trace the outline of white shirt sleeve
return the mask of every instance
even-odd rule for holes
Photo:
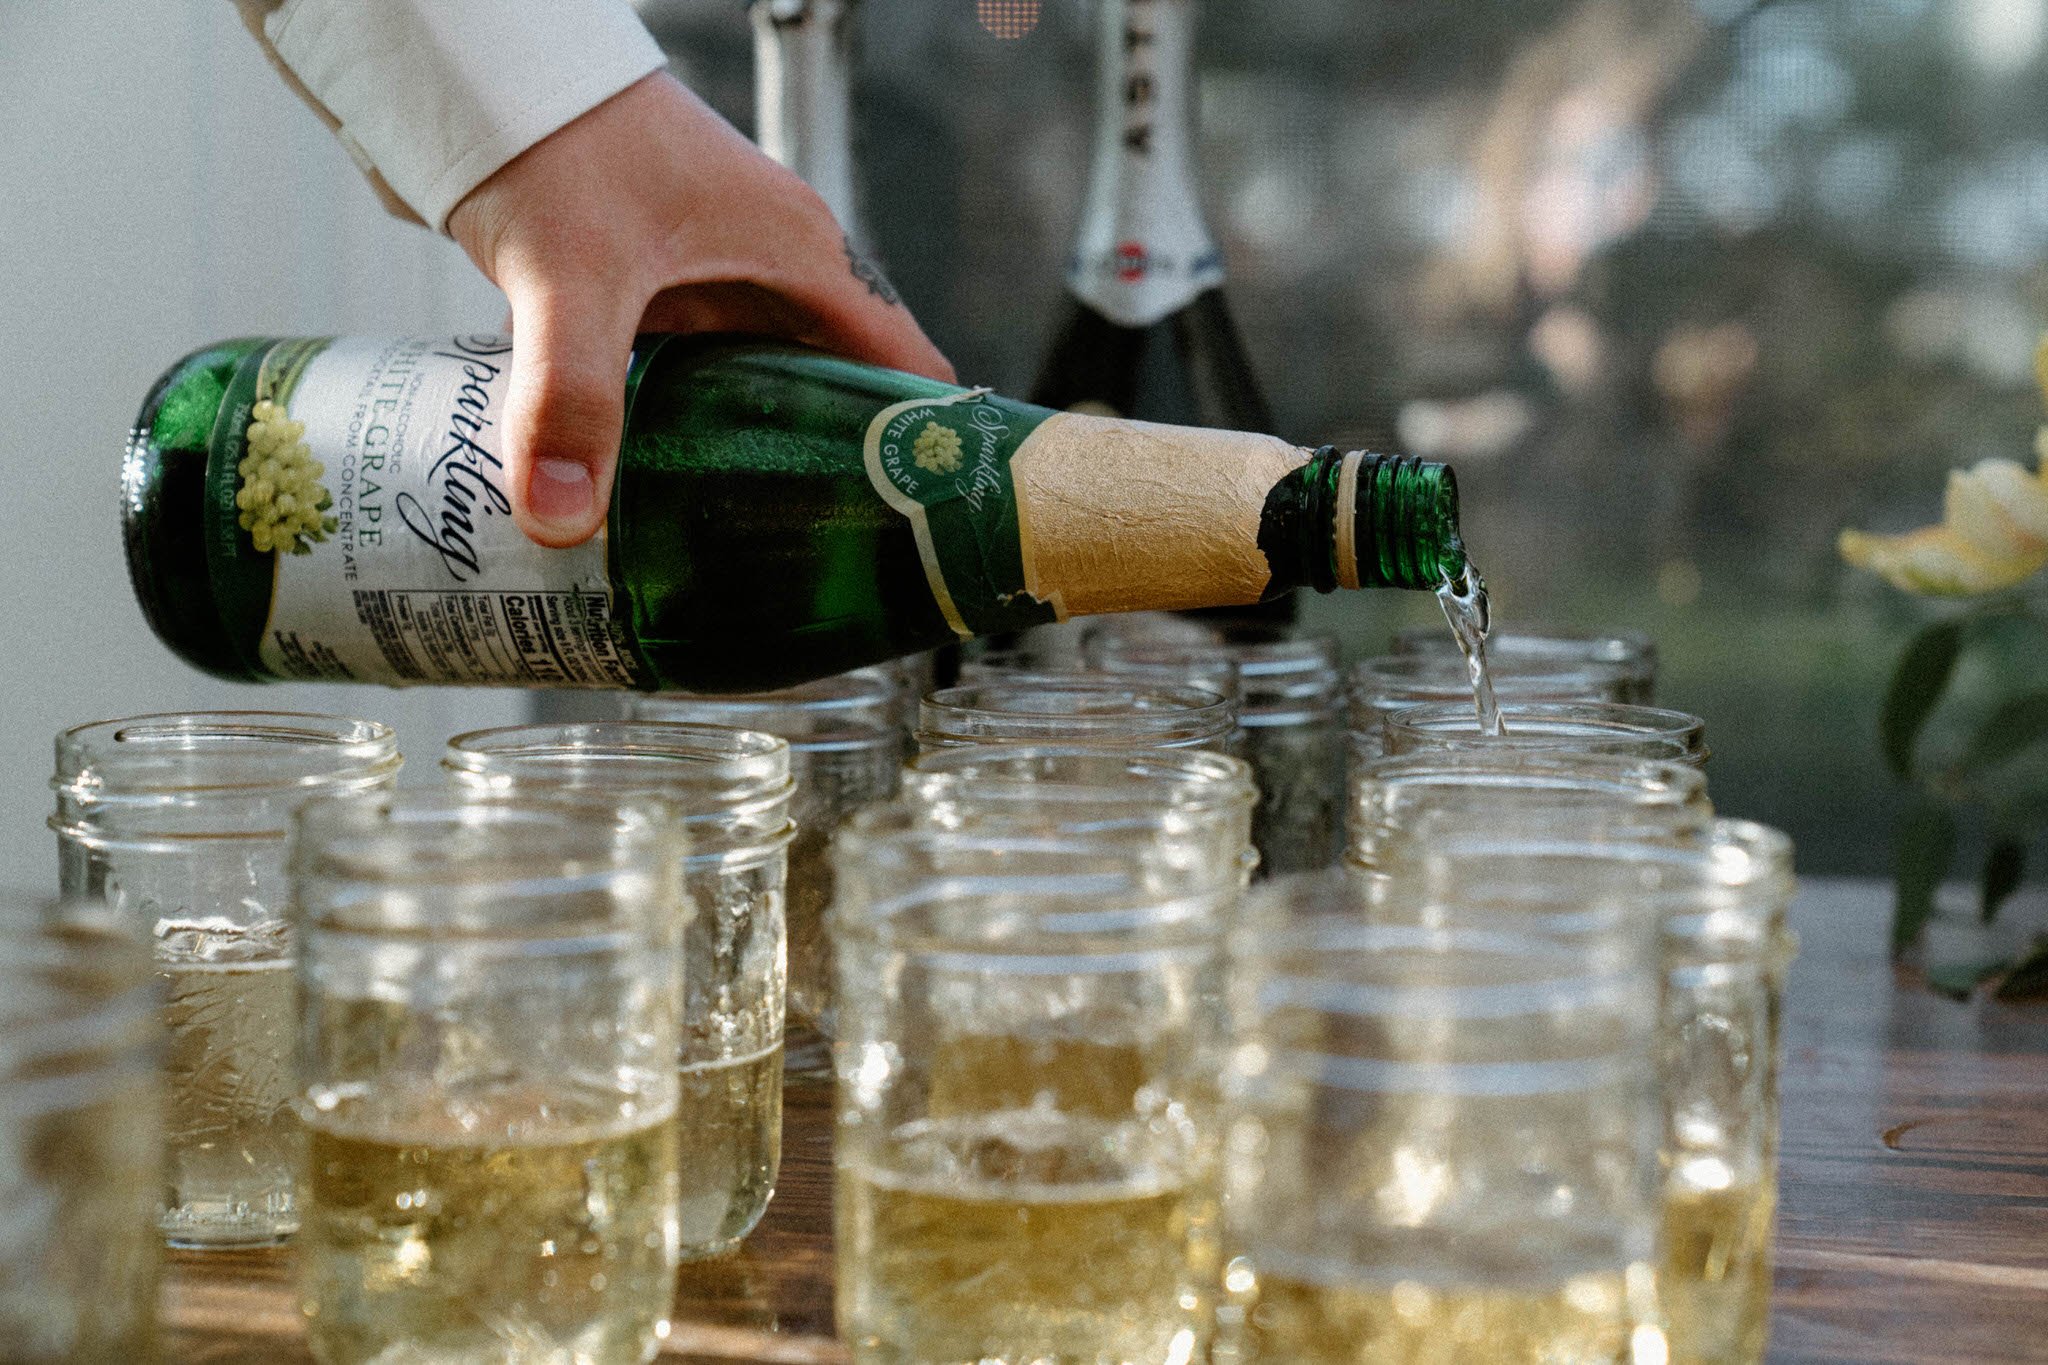
[[[445,231],[448,214],[476,185],[534,143],[666,63],[663,54],[626,0],[287,0],[261,22],[276,57],[333,119],[349,153],[435,231]]]

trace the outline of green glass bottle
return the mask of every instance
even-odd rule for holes
[[[1452,471],[1412,458],[1298,449],[1275,438],[1065,413],[787,345],[737,337],[643,337],[629,370],[627,424],[609,524],[590,544],[565,551],[535,547],[514,526],[498,445],[512,346],[497,336],[232,340],[183,358],[151,389],[130,439],[123,470],[123,528],[133,587],[152,628],[181,657],[224,678],[743,690],[781,686],[961,640],[1084,614],[1244,605],[1296,588],[1435,588],[1464,565]]]

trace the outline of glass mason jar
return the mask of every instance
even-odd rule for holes
[[[1636,705],[1654,705],[1658,660],[1655,643],[1648,634],[1638,631],[1588,632],[1537,625],[1523,629],[1490,633],[1485,644],[1490,667],[1506,673],[1537,673],[1590,665],[1615,668],[1623,685],[1613,700]],[[1391,639],[1390,652],[1394,655],[1418,655],[1439,658],[1452,668],[1464,669],[1464,659],[1455,638],[1440,626],[1404,628]]]
[[[1597,828],[1610,838],[1696,839],[1704,835],[1714,816],[1703,773],[1689,765],[1667,761],[1521,751],[1452,750],[1383,758],[1360,766],[1350,780],[1345,861],[1366,870],[1378,870],[1395,841],[1434,830],[1450,833],[1486,832],[1504,819],[1549,821],[1564,835],[1583,835]]]
[[[302,1307],[316,1358],[332,1361],[568,1358],[606,1365],[651,1360],[667,1325],[678,1258],[678,1026],[686,903],[678,882],[683,835],[661,806],[563,797],[496,799],[473,793],[429,791],[311,805],[301,814],[293,861],[300,948],[300,1110],[309,1132],[304,1224],[297,1246]]]
[[[778,691],[740,696],[650,695],[630,699],[630,714],[641,720],[730,726],[773,734],[787,741],[796,787],[793,810],[797,830],[789,851],[788,930],[789,1009],[794,1019],[828,1040],[836,1035],[825,911],[834,897],[829,845],[840,824],[855,811],[894,795],[903,757],[903,707],[915,708],[916,698],[903,699],[882,675],[863,672]],[[791,1070],[829,1076],[828,1049],[808,1045],[790,1058]]]
[[[1237,705],[1242,699],[1237,663],[1226,657],[1189,658],[1154,666],[1134,663],[1112,670],[1079,658],[1064,666],[1043,665],[1023,649],[987,650],[961,662],[957,681],[962,684],[1017,682],[1035,680],[1057,682],[1096,672],[1115,672],[1119,677],[1169,685],[1199,687]],[[1096,636],[1090,635],[1091,648]]]
[[[1103,633],[1089,638],[1090,662],[1107,673],[1152,675],[1227,665],[1237,675],[1242,753],[1251,763],[1260,794],[1253,833],[1264,876],[1319,869],[1334,864],[1340,850],[1345,751],[1339,741],[1341,692],[1334,639],[1235,633],[1223,641],[1180,645]],[[1190,671],[1189,680],[1208,686]]]
[[[840,1100],[836,1180],[838,1323],[856,1361],[1102,1359],[1161,1362],[1204,1358],[1216,1274],[1218,1094],[1223,919],[1238,895],[1235,876],[1217,877],[1214,858],[1187,860],[1183,843],[1146,837],[936,829],[896,808],[866,811],[841,834],[835,927],[841,985]]]
[[[1197,615],[1152,611],[1132,611],[1085,617],[1035,627],[992,645],[984,642],[967,646],[960,682],[971,681],[966,674],[967,665],[1004,655],[1001,661],[987,666],[1025,672],[1069,672],[1084,669],[1087,641],[1100,633],[1162,641],[1195,642],[1212,641],[1218,637],[1214,625]]]
[[[711,1256],[732,1248],[758,1224],[772,1196],[780,1164],[785,996],[785,888],[787,853],[794,836],[789,746],[776,736],[719,727],[643,722],[503,727],[452,738],[442,761],[451,783],[462,791],[542,798],[566,793],[657,801],[679,820],[687,840],[674,914],[690,921],[683,935],[685,1004],[680,1032],[677,1124],[681,1145],[681,1245],[684,1258]]]
[[[1226,752],[1238,727],[1235,704],[1206,689],[1076,674],[1040,676],[943,688],[924,699],[916,738],[921,752],[966,745],[1007,744],[1049,744],[1118,749],[1189,748]]]
[[[159,1249],[154,1223],[161,1183],[160,1000],[149,952],[129,925],[48,908],[28,896],[0,895],[0,1208],[0,1357],[14,1365],[153,1360]]]
[[[1354,664],[1349,671],[1347,718],[1352,762],[1368,761],[1387,752],[1382,725],[1391,712],[1429,703],[1461,704],[1470,712],[1474,705],[1471,678],[1461,655],[1418,654],[1381,656]],[[1519,702],[1620,702],[1629,688],[1625,670],[1611,663],[1548,664],[1538,661],[1504,660],[1490,669],[1497,697],[1503,705]]]
[[[1247,881],[1258,860],[1252,844],[1253,811],[1259,796],[1248,764],[1240,758],[1194,750],[1117,751],[1058,746],[990,745],[937,750],[914,759],[904,774],[904,798],[926,808],[943,825],[951,827],[992,820],[1050,830],[1080,831],[1099,824],[1113,824],[1138,812],[1170,810],[1196,816],[1212,832],[1213,847],[1238,860]]]
[[[1646,759],[1661,759],[1703,767],[1709,756],[1702,719],[1679,711],[1610,703],[1546,703],[1502,702],[1503,735],[1485,735],[1471,706],[1445,702],[1406,708],[1385,716],[1384,729],[1386,752],[1393,755],[1451,750],[1511,749],[1576,754],[1607,754]]]
[[[170,1244],[188,1248],[266,1245],[282,1240],[297,1227],[294,1187],[302,1140],[291,1104],[292,984],[286,858],[291,816],[309,798],[386,790],[402,763],[392,730],[372,721],[289,713],[226,712],[145,716],[76,727],[57,736],[53,828],[58,838],[61,888],[67,897],[108,901],[153,937],[156,964],[167,985],[163,1204],[158,1223]]]
[[[1227,1150],[1226,1336],[1242,1333],[1237,1358],[1271,1362],[1379,1360],[1646,1361],[1658,1328],[1655,1276],[1658,1087],[1651,1055],[1657,981],[1654,929],[1623,907],[1584,899],[1572,934],[1450,912],[1400,923],[1367,919],[1340,873],[1280,882],[1254,895],[1232,944],[1231,1126]]]
[[[1553,821],[1531,825],[1503,816],[1486,836],[1448,837],[1403,849],[1391,876],[1440,899],[1442,886],[1454,883],[1466,917],[1486,912],[1567,924],[1591,902],[1624,907],[1659,935],[1661,985],[1656,1044],[1661,1096],[1660,1292],[1672,1361],[1760,1360],[1767,1333],[1771,1240],[1777,1192],[1778,1079],[1782,991],[1794,943],[1785,919],[1793,888],[1790,841],[1776,831],[1747,822],[1721,820],[1691,843],[1559,839]]]
[[[1780,832],[1749,821],[1719,820],[1703,848],[1650,853],[1666,902],[1660,1055],[1665,1100],[1663,1290],[1674,1362],[1761,1361],[1767,1344],[1778,1173],[1782,1003],[1785,979],[1797,943],[1785,920],[1794,889],[1791,841]]]

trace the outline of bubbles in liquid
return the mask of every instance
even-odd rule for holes
[[[1435,595],[1468,666],[1480,732],[1495,738],[1506,732],[1488,666],[1485,647],[1490,630],[1490,603],[1484,580],[1468,559],[1456,576],[1446,575]]]

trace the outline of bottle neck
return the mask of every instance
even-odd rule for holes
[[[1308,587],[1324,593],[1337,589],[1384,588],[1432,591],[1464,570],[1466,559],[1459,527],[1459,506],[1455,475],[1449,466],[1412,457],[1388,456],[1359,451],[1341,452],[1326,445],[1269,493],[1258,540],[1273,569],[1275,586]]]
[[[871,246],[860,217],[852,151],[851,105],[852,23],[856,0],[753,0],[751,7],[755,53],[757,141],[765,153],[803,178],[822,198],[858,248]]]
[[[1123,326],[1147,327],[1176,312],[1223,280],[1221,257],[1202,214],[1194,163],[1193,58],[1196,0],[1101,0],[1096,134],[1089,183],[1069,272],[1069,287],[1081,301]]]

